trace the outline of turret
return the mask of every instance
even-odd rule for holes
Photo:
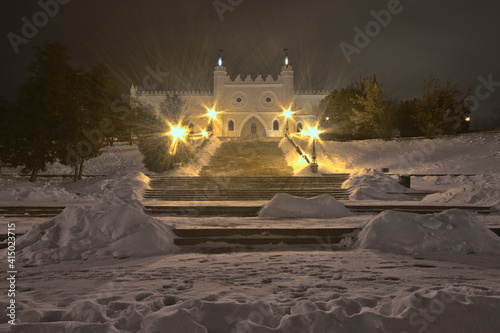
[[[214,74],[214,94],[216,101],[219,98],[222,92],[228,76],[227,73],[226,69],[223,65],[223,55],[222,50],[220,50],[217,65],[219,65],[215,67]]]
[[[284,61],[284,65],[282,69],[280,77],[283,84],[283,95],[285,100],[283,102],[284,105],[291,105],[293,102],[294,88],[294,84],[293,82],[294,78],[294,74],[292,66],[290,66],[289,61],[288,54],[288,50],[284,49],[285,56]]]

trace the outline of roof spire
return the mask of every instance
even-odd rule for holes
[[[221,49],[220,51],[219,49],[218,65],[220,67],[222,67],[223,63],[223,50]]]

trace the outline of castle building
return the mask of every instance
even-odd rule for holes
[[[287,125],[290,133],[298,132],[307,126],[314,126],[317,121],[317,111],[321,100],[328,95],[330,91],[295,91],[294,86],[294,71],[288,63],[288,56],[285,57],[285,63],[276,80],[269,74],[265,79],[260,74],[253,80],[249,75],[244,78],[239,75],[232,79],[223,65],[221,55],[218,64],[214,70],[214,83],[212,92],[191,92],[179,91],[175,92],[185,101],[183,117],[189,124],[191,131],[197,133],[208,128],[210,121],[206,116],[207,110],[212,109],[217,113],[217,121],[212,122],[214,136],[221,138],[284,137]],[[167,95],[175,93],[170,91],[141,91],[133,85],[130,92],[131,99],[153,106],[157,111]],[[282,115],[287,108],[294,112],[293,119],[287,119]]]

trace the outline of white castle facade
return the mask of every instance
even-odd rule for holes
[[[219,66],[215,67],[213,92],[176,92],[185,102],[183,116],[191,128],[191,132],[197,133],[207,129],[210,121],[206,116],[207,110],[214,109],[217,113],[217,121],[212,122],[214,135],[221,138],[279,137],[284,137],[287,124],[290,133],[297,132],[308,126],[314,126],[317,121],[317,112],[320,101],[328,95],[330,91],[294,91],[294,74],[292,66],[285,65],[276,80],[269,74],[265,79],[259,74],[254,80],[249,76],[242,78],[239,74],[232,80],[225,67],[222,66],[222,59],[219,57]],[[133,85],[130,92],[131,99],[153,106],[157,111],[167,95],[175,92],[162,91],[140,91]],[[293,119],[287,121],[282,114],[287,108],[294,112]]]

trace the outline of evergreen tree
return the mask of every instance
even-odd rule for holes
[[[394,119],[396,107],[395,103],[388,98],[383,91],[383,85],[377,82],[375,78],[372,80],[366,80],[364,86],[364,94],[356,97],[352,101],[362,106],[359,108],[353,108],[352,111],[351,120],[355,125],[354,129],[355,133],[360,133],[359,132],[371,135],[374,137],[381,138],[388,141],[392,136],[392,129],[395,123]]]
[[[184,103],[177,94],[167,95],[165,100],[160,107],[158,115],[152,107],[144,105],[140,103],[135,103],[134,111],[137,115],[138,123],[135,128],[138,138],[138,146],[144,158],[144,165],[148,170],[159,173],[172,169],[176,163],[187,162],[193,155],[193,150],[186,142],[180,141],[174,142],[172,137],[168,135],[172,127],[180,125],[185,127],[186,123],[182,123],[182,114]]]
[[[418,127],[427,138],[432,138],[437,134],[454,134],[467,131],[469,124],[466,120],[470,115],[471,109],[466,99],[470,94],[470,90],[464,93],[459,89],[457,84],[453,84],[448,80],[445,85],[441,84],[439,79],[432,75],[428,79],[424,81],[423,93],[421,98],[416,105],[416,113],[413,118],[417,123]]]
[[[19,133],[15,146],[16,153],[8,163],[13,167],[24,166],[27,171],[31,171],[30,181],[34,182],[40,170],[45,170],[47,165],[56,161],[57,157],[57,151],[61,150],[61,145],[68,134],[65,130],[68,112],[71,112],[70,88],[73,72],[68,63],[69,59],[65,47],[57,42],[37,47],[35,59],[27,68],[30,75],[27,81],[20,87],[15,111],[19,116],[15,126]]]
[[[118,94],[117,85],[110,75],[109,70],[106,64],[102,63],[92,68],[89,72],[82,68],[75,71],[73,77],[71,87],[71,107],[73,111],[68,116],[67,126],[65,130],[69,134],[64,138],[67,140],[62,151],[59,151],[59,158],[63,164],[75,166],[75,181],[82,178],[84,161],[97,157],[101,154],[101,148],[105,145],[105,141],[111,142],[114,134],[115,125],[118,121],[111,110],[112,103]],[[102,127],[104,121],[106,126]]]
[[[340,139],[348,139],[359,138],[363,137],[359,133],[355,135],[355,125],[351,118],[353,108],[359,110],[363,107],[355,99],[364,95],[364,82],[360,79],[355,81],[347,87],[332,91],[326,98],[321,101],[320,106],[320,111],[323,115],[321,124],[327,131],[327,136]]]

